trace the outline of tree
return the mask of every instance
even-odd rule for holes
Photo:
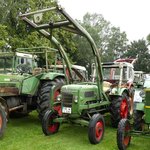
[[[145,40],[143,39],[140,40],[131,42],[131,43],[128,48],[128,49],[124,55],[124,57],[131,58],[136,58],[137,60],[134,66],[134,69],[138,71],[143,71],[147,73],[149,73],[150,71],[150,56],[148,48]]]
[[[8,40],[9,45],[11,45],[12,49],[15,49],[19,47],[30,47],[47,46],[51,47],[51,44],[48,39],[45,38],[35,31],[34,31],[19,18],[20,11],[22,13],[24,13],[41,9],[45,8],[50,7],[56,6],[56,0],[22,0],[21,2],[18,0],[1,0],[0,3],[0,14],[1,12],[0,19],[0,23],[6,26],[7,27],[6,29],[9,34],[7,38]],[[53,32],[53,34],[57,39],[61,41],[63,46],[65,45],[66,50],[70,49],[76,50],[73,48],[73,43],[72,43],[67,39],[68,37],[71,38],[71,34],[63,32],[57,31],[58,32]],[[44,22],[49,22],[50,18],[50,17],[56,19],[55,15],[51,15],[51,17],[48,13],[45,15],[43,15],[43,18]],[[67,35],[67,37],[65,36],[63,35]],[[73,53],[72,51],[70,52]]]
[[[1,9],[0,23],[6,26],[7,27],[7,31],[9,34],[7,38],[9,43],[10,46],[11,44],[12,49],[15,49],[19,47],[31,47],[35,46],[48,45],[48,42],[42,37],[40,37],[38,33],[34,32],[29,32],[28,26],[21,20],[20,21],[19,14],[20,12],[24,13],[30,10],[33,10],[38,9],[39,6],[37,2],[34,2],[34,0],[22,0],[21,2],[18,0],[5,0],[1,1],[0,11]],[[47,2],[45,1],[47,0],[43,1],[43,2]],[[43,6],[44,8],[44,3]],[[40,1],[42,2],[42,0]],[[50,1],[49,3],[51,3]]]
[[[0,25],[0,49],[2,49],[6,46],[8,45],[7,40],[7,38],[8,34],[6,29],[7,27],[1,24]]]
[[[150,44],[150,34],[148,34],[147,38],[146,38],[149,46]]]
[[[119,58],[122,56],[127,47],[127,42],[126,33],[120,31],[120,28],[117,28],[111,25],[111,23],[105,20],[103,16],[100,14],[91,14],[87,13],[83,18],[83,21],[80,21],[81,25],[88,31],[94,40],[100,52],[102,57],[102,61],[114,61],[114,59]],[[77,44],[77,50],[76,54],[73,58],[73,60],[77,63],[85,66],[86,65],[93,62],[92,55],[91,47],[90,46],[86,39],[77,36],[76,35],[75,40]]]

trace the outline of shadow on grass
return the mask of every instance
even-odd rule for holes
[[[38,117],[38,114],[35,112],[31,112],[33,113],[29,113],[27,116],[19,117],[14,118],[16,117],[10,118],[9,117],[8,125],[8,127],[10,123],[12,125],[10,126],[20,127],[18,126],[30,127],[36,125],[41,126],[41,123]]]

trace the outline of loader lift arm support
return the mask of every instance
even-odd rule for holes
[[[100,93],[104,90],[102,90],[103,84],[103,77],[101,64],[100,53],[98,50],[94,41],[88,32],[76,21],[70,17],[64,9],[60,6],[56,6],[56,7],[47,8],[45,9],[32,12],[28,13],[22,14],[20,16],[24,21],[34,28],[40,33],[44,35],[46,38],[50,39],[50,36],[52,41],[61,51],[60,47],[61,47],[57,40],[47,31],[46,30],[46,29],[50,29],[52,30],[56,28],[58,28],[69,31],[69,32],[77,34],[83,36],[87,39],[90,44],[95,58],[96,66],[98,73],[98,85]],[[58,12],[60,16],[61,14],[64,19],[61,19],[63,20],[52,22],[51,20],[49,23],[45,24],[38,25],[34,23],[33,22],[32,20],[28,19],[29,16],[41,13],[49,12],[47,11],[56,11],[57,14]],[[101,94],[99,94],[100,98],[102,98]]]

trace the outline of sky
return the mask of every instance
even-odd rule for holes
[[[129,41],[138,40],[143,38],[146,39],[146,37],[150,32],[150,0],[58,0],[60,5],[64,7],[67,12],[75,19],[82,20],[83,16],[88,12],[91,13],[95,13],[102,14],[105,19],[105,20],[110,21],[112,25],[116,27],[120,27],[121,32],[125,31],[129,40]]]

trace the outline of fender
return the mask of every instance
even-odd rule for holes
[[[124,88],[118,88],[116,87],[112,89],[111,95],[122,96],[122,93],[125,92],[126,92],[129,97],[129,93],[128,89]]]
[[[61,73],[57,73],[52,72],[48,73],[43,74],[41,78],[39,79],[42,80],[52,80],[57,77],[65,77],[65,75]]]

